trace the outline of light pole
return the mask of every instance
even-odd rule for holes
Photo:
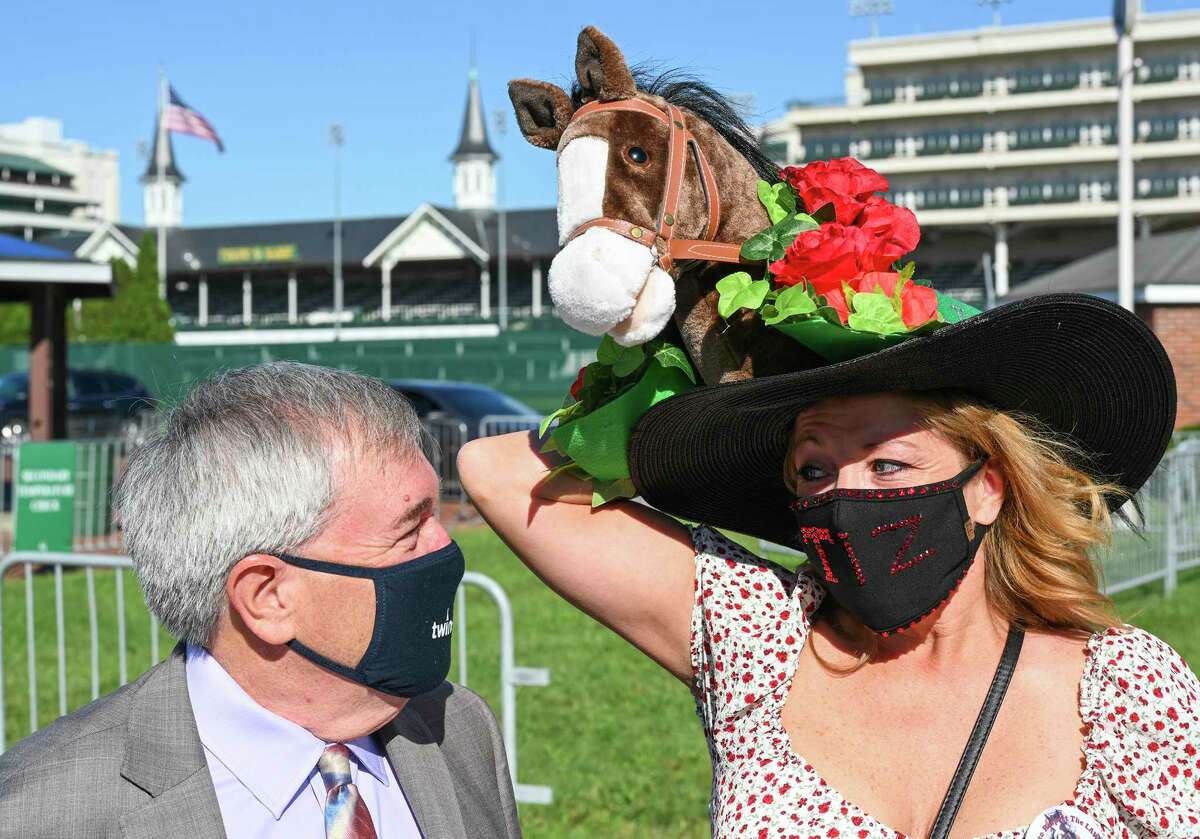
[[[508,280],[507,225],[506,212],[499,156],[497,156],[496,174],[497,204],[498,211],[497,224],[498,280],[498,324],[501,331],[507,330],[509,316],[508,299]],[[494,120],[498,138],[502,141],[507,131],[506,111],[497,109],[494,113]]]
[[[342,125],[334,122],[329,129],[329,140],[334,149],[334,200],[333,245],[334,309],[334,341],[340,341],[342,316],[344,301],[344,290],[342,266],[341,199],[341,150],[344,144],[344,134]]]
[[[871,18],[870,29],[870,37],[875,38],[879,37],[879,16],[892,14],[894,9],[892,0],[850,0],[850,15],[854,17],[867,17]]]
[[[1013,2],[1011,0],[977,0],[978,6],[991,6],[993,13],[992,25],[998,28],[1001,24],[1000,9],[1002,5]]]
[[[1134,179],[1132,151],[1134,127],[1133,100],[1133,73],[1136,68],[1133,49],[1133,31],[1140,5],[1139,0],[1114,0],[1114,26],[1116,30],[1118,46],[1118,244],[1118,302],[1124,308],[1132,312],[1135,307],[1134,244]]]

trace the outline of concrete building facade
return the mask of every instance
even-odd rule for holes
[[[924,239],[916,255],[921,275],[967,299],[983,300],[987,273],[999,298],[1025,280],[1116,243],[1117,111],[1116,37],[1110,19],[1098,19],[855,41],[849,45],[844,102],[835,105],[791,102],[785,115],[763,127],[762,143],[781,165],[842,156],[855,156],[890,179],[890,199],[917,212]],[[1142,236],[1195,224],[1200,210],[1200,10],[1143,15],[1135,28],[1135,210]]]
[[[120,218],[118,152],[93,148],[80,141],[64,139],[61,120],[32,116],[18,123],[0,124],[0,232],[32,240],[56,233],[92,232],[106,222],[114,223]]]

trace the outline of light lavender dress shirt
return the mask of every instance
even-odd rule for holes
[[[203,647],[187,645],[186,672],[189,695],[228,839],[325,839],[324,814],[326,788],[315,767],[327,743],[297,725],[258,705]],[[352,756],[351,775],[370,814],[379,839],[420,839],[422,835],[403,791],[382,749],[370,736],[346,742]]]

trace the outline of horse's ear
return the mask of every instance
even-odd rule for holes
[[[582,30],[579,36],[575,62],[577,77],[585,99],[608,101],[632,98],[636,92],[636,86],[631,73],[621,52],[612,40],[594,27],[590,26]]]
[[[574,111],[570,97],[560,88],[547,82],[525,79],[509,81],[508,90],[522,135],[534,146],[555,150],[563,133]]]

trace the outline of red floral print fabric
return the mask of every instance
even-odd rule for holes
[[[694,690],[713,763],[713,788],[710,809],[714,838],[749,837],[756,839],[906,839],[903,834],[880,823],[831,788],[791,747],[780,717],[798,656],[809,634],[811,617],[823,598],[823,588],[806,573],[794,574],[758,558],[708,527],[692,529],[696,555],[696,583],[691,638]],[[1173,648],[1143,630],[1127,627],[1092,635],[1080,688],[1080,714],[1089,727],[1084,746],[1087,765],[1069,802],[1098,823],[1111,836],[1124,839],[1200,837],[1200,683]],[[1022,839],[1027,827],[1015,827],[979,839]]]

